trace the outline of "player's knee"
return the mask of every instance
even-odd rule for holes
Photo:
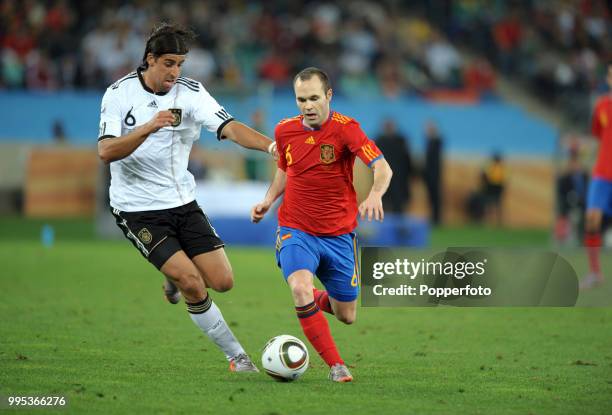
[[[353,313],[342,313],[337,315],[337,319],[343,323],[349,325],[353,324],[355,322],[356,318],[356,313],[352,312]]]
[[[292,294],[294,298],[302,303],[313,297],[313,287],[311,283],[305,282],[299,282],[291,285]]]
[[[308,295],[308,294],[312,295],[312,288],[309,288],[307,284],[300,283],[292,286],[292,291],[295,297],[304,297]]]
[[[230,275],[212,284],[210,288],[218,292],[225,292],[230,290],[233,288],[234,282],[233,277],[230,272]]]

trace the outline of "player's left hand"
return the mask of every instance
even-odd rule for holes
[[[382,222],[384,218],[384,212],[381,197],[370,194],[360,205],[358,209],[359,211],[360,217],[363,221],[367,217],[367,221],[372,221],[372,217],[377,221]]]
[[[253,223],[257,223],[261,221],[262,220],[269,209],[271,205],[264,202],[262,202],[257,204],[252,208],[251,213],[251,220]]]

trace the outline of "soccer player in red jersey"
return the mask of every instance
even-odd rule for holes
[[[274,130],[279,156],[276,175],[263,201],[253,207],[250,218],[258,223],[280,195],[285,194],[278,213],[279,223],[276,251],[277,261],[291,290],[297,314],[305,336],[330,368],[330,379],[337,382],[350,382],[353,378],[340,356],[330,332],[329,325],[322,311],[335,315],[337,319],[347,324],[355,322],[359,281],[356,237],[353,231],[357,225],[358,211],[363,219],[383,221],[382,197],[388,187],[392,174],[391,169],[374,142],[369,139],[356,121],[349,117],[330,110],[332,91],[327,74],[318,68],[306,68],[294,78],[295,97],[301,115],[281,121]],[[353,183],[353,164],[357,156],[373,170],[374,180],[369,195],[358,207]],[[317,290],[313,284],[315,274],[327,290]]]
[[[584,242],[588,255],[590,272],[582,281],[580,285],[582,289],[591,288],[602,283],[604,279],[600,268],[599,253],[601,245],[601,230],[604,215],[612,216],[612,92],[599,98],[595,106],[592,119],[592,134],[600,141],[597,159],[593,169],[587,197],[587,205],[585,225],[585,237]],[[607,81],[610,91],[612,91],[612,63],[609,63],[607,69]]]

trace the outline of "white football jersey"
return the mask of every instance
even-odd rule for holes
[[[110,203],[113,208],[127,212],[166,209],[182,206],[195,200],[195,181],[193,176],[187,169],[189,156],[193,142],[199,138],[202,125],[211,132],[216,132],[218,138],[223,127],[234,118],[205,90],[201,83],[185,77],[179,77],[169,92],[156,94],[146,86],[139,70],[120,79],[108,88],[102,100],[99,136],[98,140],[125,135],[151,120],[156,113],[163,110],[171,110],[175,115],[173,126],[163,128],[152,134],[130,155],[120,160],[110,163],[111,178],[110,191]]]

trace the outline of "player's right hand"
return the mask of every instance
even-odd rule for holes
[[[262,202],[257,204],[252,208],[251,213],[251,220],[253,223],[257,223],[262,220],[269,209],[270,205]]]
[[[278,152],[276,142],[272,142],[269,146],[268,149],[268,153],[272,155],[275,161],[278,161],[279,157],[279,153]]]
[[[167,110],[163,111],[159,111],[147,124],[147,128],[148,127],[151,133],[153,133],[164,127],[171,126],[174,121],[174,114]]]

